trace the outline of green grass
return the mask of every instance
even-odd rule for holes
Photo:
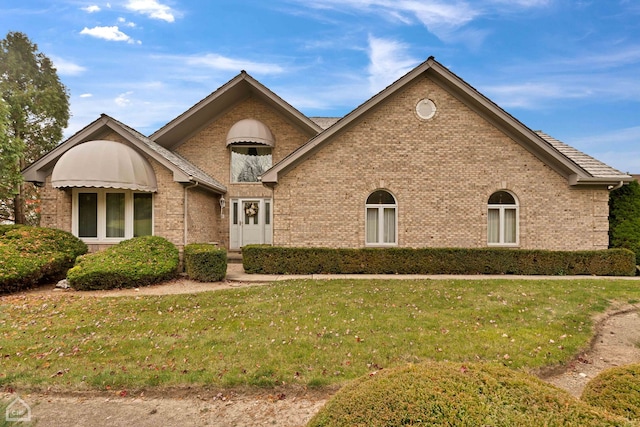
[[[182,386],[234,387],[244,385],[266,387],[291,383],[314,387],[341,384],[365,374],[411,362],[434,360],[498,362],[510,367],[531,370],[566,362],[587,345],[592,335],[592,315],[603,311],[614,301],[625,303],[640,298],[640,282],[625,280],[546,281],[481,280],[475,281],[378,281],[348,280],[279,282],[273,285],[186,295],[104,298],[73,294],[7,296],[0,299],[0,386],[35,390],[49,387],[66,390],[105,389],[133,389]]]

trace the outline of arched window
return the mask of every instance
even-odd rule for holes
[[[495,245],[514,246],[518,244],[519,234],[519,225],[518,204],[516,198],[510,193],[506,191],[497,191],[490,196],[488,202],[488,245]]]
[[[387,191],[383,190],[377,190],[370,194],[366,201],[366,245],[397,245],[397,203],[393,195]]]

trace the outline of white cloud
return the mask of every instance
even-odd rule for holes
[[[117,21],[121,24],[130,28],[135,28],[136,26],[136,24],[132,22],[125,20],[127,19],[123,17],[119,17]]]
[[[102,9],[97,5],[92,5],[88,6],[81,9],[88,13],[93,13],[98,12]]]
[[[418,61],[410,57],[407,53],[408,48],[405,44],[391,40],[378,38],[371,36],[369,38],[369,57],[370,63],[368,67],[370,89],[371,93],[376,93],[383,89],[390,84],[414,68]]]
[[[51,59],[59,75],[75,76],[83,73],[87,69],[82,66],[61,58],[59,57],[52,56]]]
[[[93,97],[93,94],[89,93],[84,93],[78,96],[81,98],[89,98]]]
[[[510,6],[515,6],[515,5],[527,8],[543,7],[549,5],[552,0],[492,0],[493,3],[504,4]]]
[[[133,94],[133,91],[128,91],[117,96],[114,100],[115,104],[120,107],[125,107],[130,105],[131,103],[131,99],[130,101],[129,96]]]
[[[284,72],[284,68],[279,65],[271,63],[261,63],[248,60],[231,58],[216,54],[207,54],[202,56],[193,56],[182,58],[189,66],[202,66],[219,70],[232,71],[238,72],[241,70],[245,70],[250,73],[261,74],[278,74]]]
[[[153,19],[163,20],[167,22],[175,22],[175,12],[169,6],[161,4],[156,0],[129,0],[125,6],[129,10],[146,15]]]
[[[316,0],[312,2],[305,0],[291,0],[305,7],[321,10],[334,10],[340,12],[355,13],[369,13],[378,15],[386,19],[399,22],[403,25],[408,25],[417,22],[423,25],[433,34],[439,38],[451,40],[454,36],[456,41],[467,41],[467,37],[455,37],[458,29],[483,16],[495,14],[519,12],[524,9],[547,6],[552,0],[486,0],[482,2],[462,0]]]
[[[87,35],[98,38],[110,41],[124,41],[130,43],[134,42],[132,38],[126,34],[120,31],[118,26],[97,26],[90,29],[86,27],[79,34]]]

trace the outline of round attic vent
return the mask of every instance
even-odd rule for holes
[[[419,118],[426,120],[431,119],[435,115],[436,111],[436,106],[432,100],[426,98],[419,101],[416,106],[416,112]]]

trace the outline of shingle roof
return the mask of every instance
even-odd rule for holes
[[[310,117],[310,119],[324,130],[330,127],[335,124],[335,123],[341,119],[341,117]]]
[[[197,167],[180,155],[163,147],[129,126],[113,118],[109,117],[112,120],[117,123],[129,132],[140,141],[146,145],[155,152],[170,162],[187,175],[191,176],[197,181],[223,192],[227,192],[227,188],[221,183]]]
[[[340,119],[332,122],[322,118],[311,118],[324,130],[288,155],[262,175],[262,183],[277,184],[279,179],[338,134],[346,129],[360,117],[386,100],[411,82],[426,75],[482,116],[491,123],[508,134],[517,142],[551,168],[568,179],[570,185],[604,185],[608,186],[631,181],[631,177],[545,134],[535,132],[434,59],[430,56],[427,60]]]
[[[597,178],[622,177],[627,175],[616,169],[561,141],[541,131],[535,131],[540,137],[560,153],[569,159],[592,176]]]

